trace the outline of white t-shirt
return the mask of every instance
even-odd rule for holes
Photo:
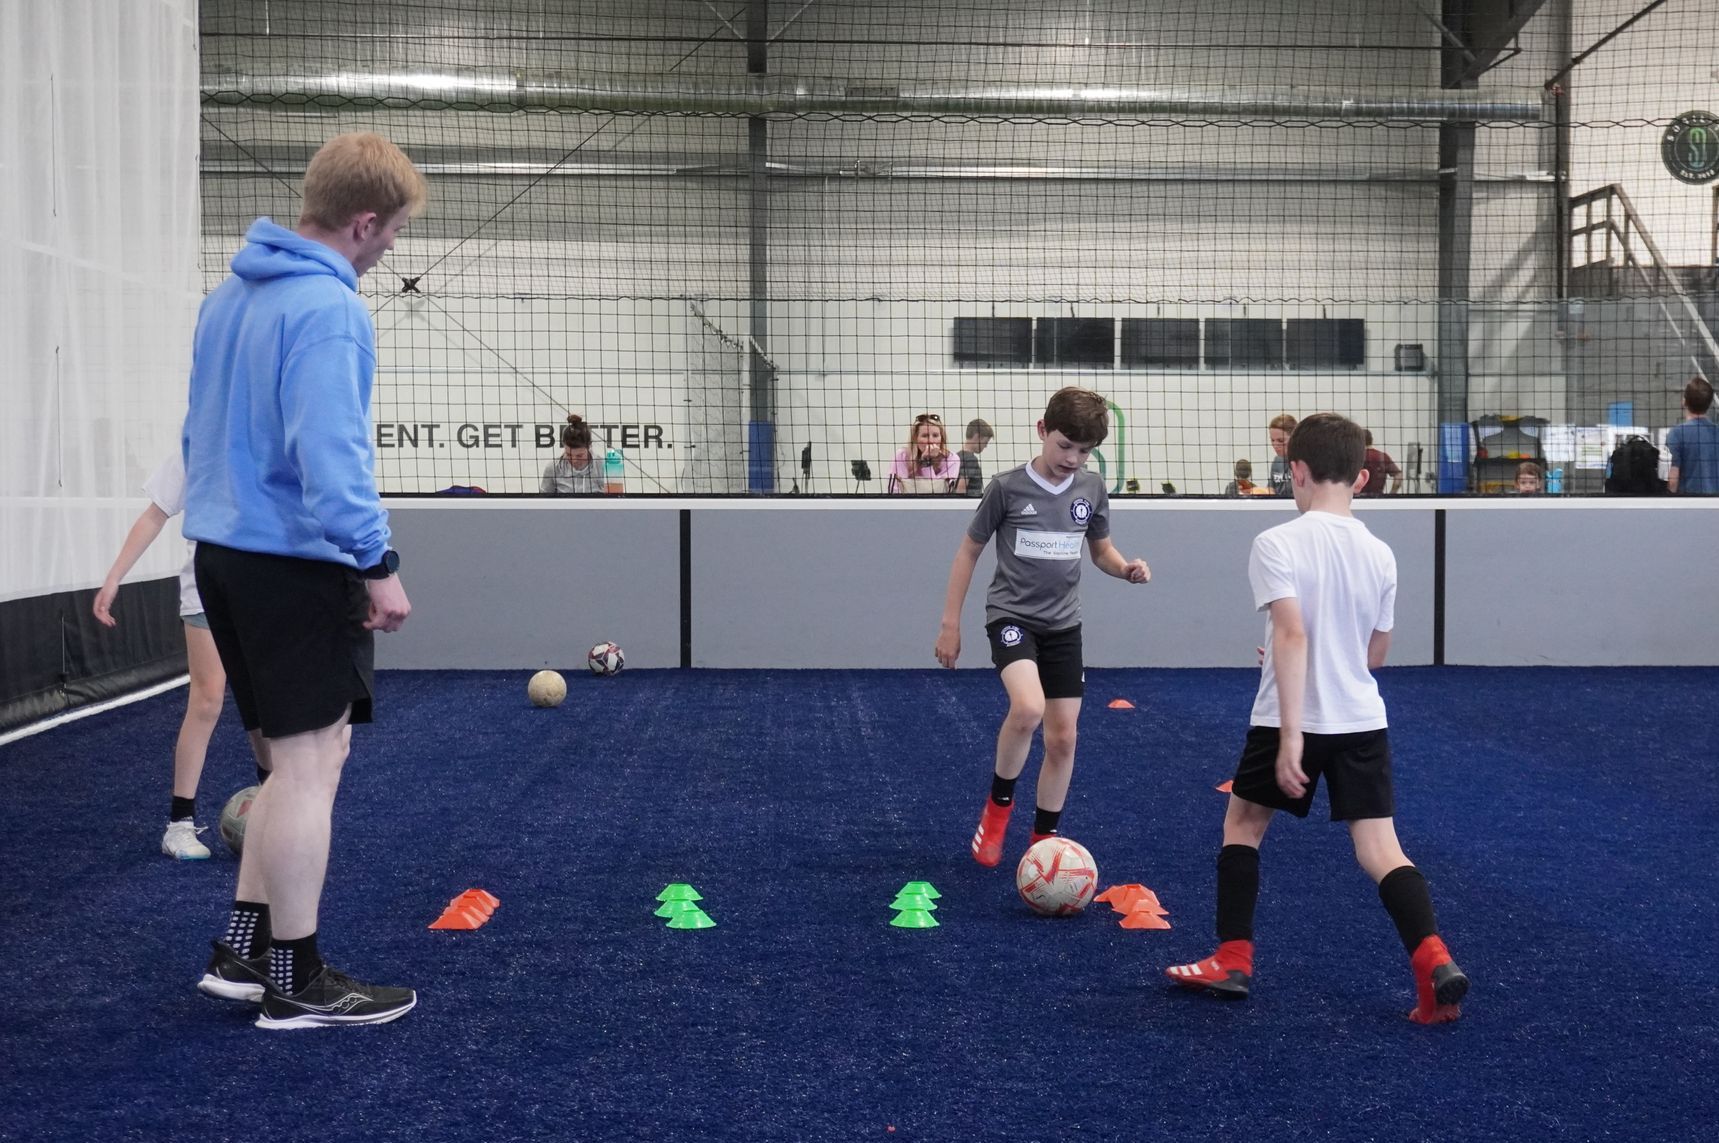
[[[1264,610],[1275,600],[1296,598],[1308,637],[1307,671],[1302,718],[1303,732],[1334,734],[1386,728],[1386,709],[1367,663],[1367,647],[1373,632],[1393,629],[1397,574],[1394,553],[1357,519],[1312,510],[1255,537],[1250,557],[1249,576],[1257,609]],[[1268,611],[1262,679],[1251,716],[1251,725],[1281,726],[1272,644],[1272,626]]]
[[[183,513],[186,480],[181,449],[176,448],[161,463],[143,485],[143,491],[153,504],[170,518]],[[180,573],[180,612],[181,617],[199,614],[205,611],[196,587],[193,561],[196,543],[187,540],[187,556]]]

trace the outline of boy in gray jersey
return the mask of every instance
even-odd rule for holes
[[[993,535],[997,536],[997,570],[987,597],[986,618],[993,659],[1011,703],[998,736],[992,789],[971,846],[976,861],[990,868],[999,864],[1015,786],[1025,764],[1035,730],[1044,723],[1045,752],[1038,783],[1033,842],[1056,834],[1073,767],[1077,721],[1083,692],[1079,584],[1083,540],[1095,567],[1132,583],[1146,583],[1151,575],[1145,560],[1124,558],[1110,540],[1107,495],[1101,479],[1084,468],[1088,456],[1108,435],[1108,410],[1098,393],[1069,386],[1053,395],[1037,428],[1043,450],[1031,463],[1002,473],[990,482],[953,562],[935,654],[942,666],[954,668],[960,652],[960,613],[979,556]]]

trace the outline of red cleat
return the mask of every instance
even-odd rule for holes
[[[987,798],[981,818],[971,843],[971,850],[976,861],[983,866],[995,868],[1001,861],[1006,830],[1013,805],[999,805]]]
[[[1417,1007],[1408,1013],[1410,1021],[1425,1025],[1448,1023],[1457,1020],[1461,1016],[1460,1002],[1470,988],[1470,980],[1454,962],[1441,938],[1435,935],[1424,939],[1413,954],[1411,961],[1417,988]]]
[[[1236,1000],[1247,998],[1251,983],[1253,945],[1251,941],[1227,941],[1221,943],[1212,957],[1192,964],[1173,966],[1165,970],[1166,976],[1177,984],[1190,989],[1206,990],[1223,999]]]
[[[1035,831],[1031,834],[1029,846],[1052,837],[1060,836],[1057,832],[1045,833],[1040,833]]]

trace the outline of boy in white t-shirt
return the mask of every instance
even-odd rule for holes
[[[1363,429],[1339,415],[1322,412],[1296,424],[1286,451],[1298,519],[1263,532],[1253,543],[1248,572],[1257,608],[1268,611],[1268,628],[1261,680],[1226,814],[1217,871],[1217,950],[1204,961],[1168,968],[1167,976],[1178,984],[1238,1000],[1248,995],[1253,969],[1253,919],[1259,886],[1259,847],[1277,809],[1306,817],[1321,774],[1327,779],[1332,821],[1347,821],[1359,864],[1377,882],[1379,895],[1410,955],[1418,999],[1408,1018],[1424,1025],[1456,1020],[1470,983],[1441,941],[1426,880],[1403,852],[1396,836],[1386,712],[1372,672],[1384,664],[1394,623],[1396,565],[1392,551],[1351,514],[1351,498],[1365,486]]]

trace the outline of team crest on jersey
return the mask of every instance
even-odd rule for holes
[[[1077,525],[1086,525],[1090,519],[1093,509],[1091,501],[1083,497],[1079,497],[1074,500],[1070,507],[1071,517]]]
[[[1002,644],[1006,647],[1018,646],[1023,641],[1023,630],[1019,627],[1010,623],[999,630],[999,638]]]

